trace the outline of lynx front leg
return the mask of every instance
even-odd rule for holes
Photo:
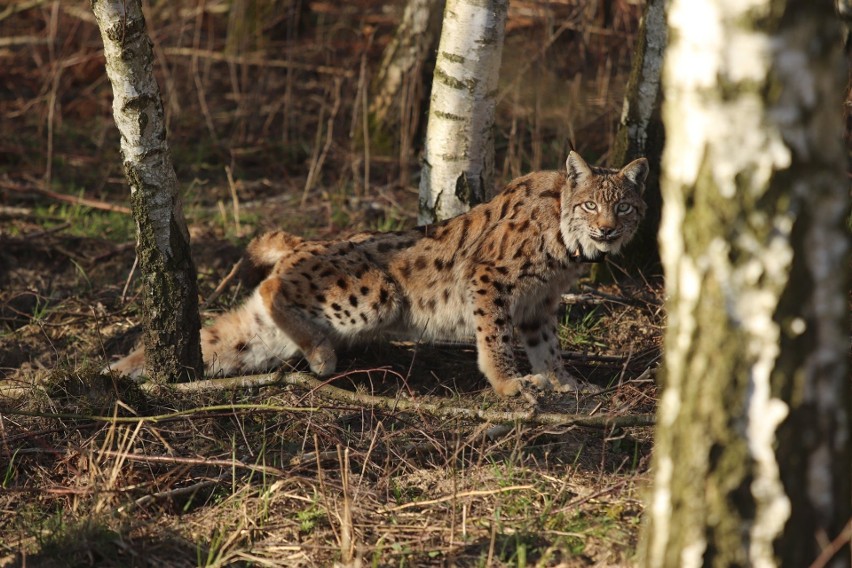
[[[481,267],[476,272],[471,283],[473,287],[473,311],[476,327],[476,338],[479,369],[488,379],[497,394],[503,396],[514,396],[522,390],[523,382],[515,361],[511,343],[512,337],[511,311],[508,298],[498,292],[498,288],[494,286],[493,275],[490,267]]]
[[[558,306],[558,296],[550,297],[529,314],[525,314],[517,327],[522,336],[524,347],[530,362],[533,374],[545,378],[547,383],[556,390],[562,392],[580,390],[579,382],[565,370],[562,362],[557,332],[558,328],[557,310]]]
[[[551,386],[558,391],[575,391],[580,389],[579,382],[564,369],[559,349],[559,342],[557,334],[557,320],[554,315],[545,322],[534,322],[521,324],[517,327],[522,334],[525,349],[531,364],[532,373],[545,377]]]
[[[327,331],[305,316],[301,310],[293,306],[283,292],[283,283],[281,279],[273,277],[262,282],[259,288],[264,304],[276,325],[294,342],[308,362],[312,371],[322,377],[332,375],[336,367],[337,357]]]

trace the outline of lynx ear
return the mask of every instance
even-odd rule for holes
[[[577,152],[571,151],[566,161],[566,166],[568,178],[572,180],[573,184],[576,185],[592,175],[592,171],[590,167]]]
[[[632,182],[644,192],[644,186],[649,170],[648,162],[646,158],[638,158],[625,166],[621,169],[620,174]]]

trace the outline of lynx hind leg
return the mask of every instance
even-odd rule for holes
[[[201,347],[206,375],[213,376],[267,370],[298,354],[298,349],[277,327],[269,317],[258,293],[254,292],[240,307],[220,315],[212,325],[201,330]],[[105,371],[112,371],[138,381],[145,376],[145,347],[139,347],[127,356],[113,363],[108,364]]]
[[[525,323],[518,326],[522,335],[524,347],[530,361],[533,375],[526,378],[533,384],[543,389],[551,388],[558,392],[571,392],[594,393],[602,390],[595,385],[578,379],[572,375],[565,369],[560,353],[557,331],[558,325],[557,319],[555,315],[545,322]]]
[[[521,315],[517,328],[520,334],[526,352],[531,365],[532,376],[528,378],[530,382],[539,388],[546,389],[552,388],[560,392],[571,392],[580,390],[580,382],[565,370],[561,356],[558,335],[558,295],[548,298],[529,313]]]
[[[259,290],[268,311],[274,322],[296,345],[310,364],[312,371],[323,377],[333,373],[336,365],[335,344],[343,342],[348,343],[366,339],[394,323],[399,314],[400,300],[394,283],[381,271],[351,257],[339,262],[342,268],[331,268],[328,258],[320,256],[305,259],[280,274],[274,274],[262,283]]]
[[[276,367],[286,360],[298,355],[299,351],[294,342],[281,332],[269,315],[259,291],[255,291],[240,307],[220,315],[211,326],[201,330],[201,348],[207,374],[211,376],[220,375],[230,375],[247,372],[264,371]]]
[[[308,362],[313,372],[320,376],[327,376],[334,372],[336,365],[336,355],[327,330],[304,314],[302,309],[298,308],[284,281],[277,277],[273,276],[263,281],[258,288],[258,292],[267,313],[277,327],[297,349]]]

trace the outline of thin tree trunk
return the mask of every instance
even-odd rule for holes
[[[641,22],[631,71],[626,90],[622,115],[619,127],[609,160],[612,167],[619,167],[639,157],[646,157],[649,162],[649,174],[644,195],[649,207],[645,219],[633,239],[622,254],[619,264],[652,270],[659,267],[657,239],[662,202],[659,185],[659,176],[665,136],[660,110],[662,98],[662,75],[663,57],[667,42],[667,28],[665,18],[665,0],[648,0]]]
[[[374,128],[380,128],[387,122],[393,108],[398,105],[405,105],[404,101],[398,100],[408,77],[413,73],[423,69],[425,61],[429,58],[434,50],[439,36],[444,0],[407,0],[401,21],[392,40],[385,49],[382,62],[371,89],[370,115]]]
[[[850,383],[846,361],[848,345],[847,294],[849,185],[845,175],[841,112],[844,77],[839,25],[830,3],[798,0],[732,2],[673,0],[669,8],[670,42],[664,72],[667,145],[663,161],[664,208],[659,239],[669,294],[664,387],[659,406],[651,492],[640,563],[644,566],[809,566],[850,519]],[[827,565],[840,568],[851,565],[848,544]]]
[[[492,131],[505,24],[508,6],[507,0],[447,0],[433,82],[420,187],[419,221],[424,224],[452,217],[487,199],[493,188],[494,151]]]
[[[144,282],[143,307],[144,340],[146,351],[146,373],[151,381],[166,382],[203,374],[199,335],[200,325],[195,268],[190,254],[189,237],[182,211],[177,181],[166,140],[160,91],[153,75],[153,54],[139,0],[92,0],[92,6],[103,40],[107,71],[114,93],[113,110],[116,124],[121,134],[121,148],[125,172],[131,191],[131,204],[138,231],[137,253]]]
[[[435,57],[444,7],[444,0],[407,0],[401,20],[393,39],[384,50],[383,60],[370,89],[370,102],[368,118],[370,140],[364,144],[373,143],[380,152],[396,150],[399,160],[399,183],[402,188],[410,185],[410,159],[416,138],[423,136],[420,132],[421,119],[426,115],[428,108],[427,94],[431,88]],[[368,183],[368,171],[365,171],[365,183]]]

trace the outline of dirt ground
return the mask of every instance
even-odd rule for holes
[[[268,566],[591,566],[630,566],[636,550],[648,462],[664,314],[661,282],[632,269],[613,269],[617,283],[587,280],[565,297],[562,337],[565,362],[571,372],[603,388],[602,394],[503,400],[495,396],[477,370],[473,345],[373,345],[341,355],[338,375],[324,385],[280,382],[271,386],[186,392],[144,389],[100,373],[106,359],[129,351],[139,338],[139,284],[127,198],[97,33],[85,2],[44,2],[1,19],[4,34],[20,43],[0,49],[0,347],[0,566],[181,566],[238,564]],[[415,224],[420,124],[393,125],[391,133],[411,132],[411,155],[399,156],[399,139],[375,140],[367,154],[351,134],[359,122],[355,97],[345,98],[333,114],[335,93],[359,90],[359,73],[325,76],[318,68],[374,71],[400,17],[401,5],[276,2],[277,14],[245,36],[234,31],[231,9],[257,7],[253,2],[154,3],[146,16],[160,61],[157,71],[170,124],[169,138],[184,195],[202,302],[225,279],[251,235],[276,227],[323,239],[359,229],[395,229]],[[607,13],[568,1],[512,3],[497,123],[497,168],[503,181],[532,169],[560,167],[571,143],[592,160],[604,159],[617,119],[640,7],[616,1]],[[167,55],[193,42],[207,53],[262,52],[276,60],[305,62],[305,68],[242,65]],[[201,314],[208,321],[241,301],[247,291],[233,282]],[[600,423],[572,424],[573,415],[614,417]],[[281,375],[307,370],[295,360]],[[306,183],[319,166],[318,182]]]

